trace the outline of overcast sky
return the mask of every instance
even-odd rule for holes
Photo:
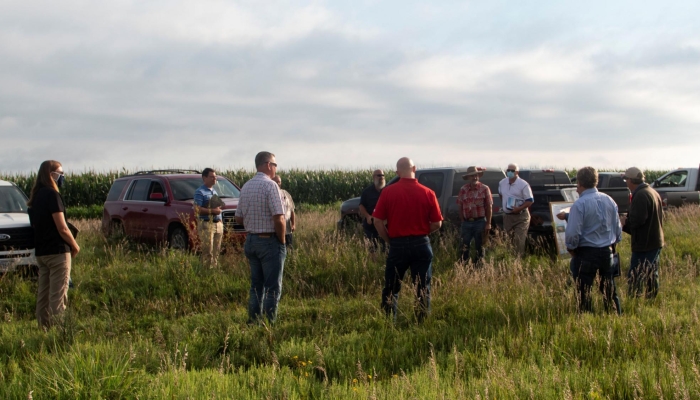
[[[254,155],[262,149],[275,152],[280,168],[364,168],[393,165],[400,156],[411,156],[418,166],[475,165],[504,167],[511,161],[523,166],[624,168],[630,165],[658,169],[700,165],[700,1],[484,1],[450,2],[367,1],[307,2],[283,1],[63,1],[3,0],[0,4],[0,172],[36,170],[43,159],[58,159],[67,170],[178,167],[252,168]]]

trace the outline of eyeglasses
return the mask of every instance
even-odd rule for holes
[[[62,176],[63,174],[64,176],[64,172],[62,171],[53,171],[51,172]]]
[[[269,162],[268,163],[272,166],[277,167],[278,166],[277,163]]]
[[[382,174],[376,174],[373,176],[378,177],[383,177],[386,175]]]
[[[516,172],[516,170],[512,169],[507,169],[506,172]]]

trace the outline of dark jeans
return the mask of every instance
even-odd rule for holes
[[[463,245],[463,250],[461,259],[464,263],[470,259],[470,249],[472,240],[474,241],[475,249],[475,257],[471,259],[475,265],[484,257],[483,242],[483,234],[486,222],[485,219],[474,221],[463,221],[461,225],[461,234]]]
[[[365,237],[369,240],[371,245],[370,250],[372,252],[376,252],[381,245],[381,251],[384,252],[386,251],[386,244],[384,240],[380,237],[376,229],[373,225],[369,225],[363,222],[363,228]]]
[[[271,323],[276,319],[278,303],[281,295],[283,271],[286,254],[286,246],[279,241],[275,235],[266,238],[253,234],[248,234],[244,245],[245,254],[249,261],[251,272],[251,284],[248,308],[249,322],[257,321],[264,314]]]
[[[389,316],[390,312],[396,320],[398,295],[401,288],[401,282],[407,270],[411,270],[411,279],[416,288],[418,306],[416,312],[417,319],[421,321],[430,313],[430,289],[432,274],[432,265],[433,253],[428,236],[413,236],[411,237],[394,238],[390,240],[389,252],[387,258],[385,272],[385,284],[382,293],[382,307]]]
[[[635,296],[640,297],[643,293],[648,298],[655,298],[658,292],[659,286],[659,260],[661,248],[645,252],[632,252],[631,256],[630,267],[628,274],[628,287],[630,297]]]
[[[599,288],[604,297],[604,305],[607,312],[611,311],[611,307],[614,305],[618,314],[622,313],[621,307],[614,280],[611,267],[612,259],[612,250],[608,247],[601,248],[585,247],[580,247],[575,250],[575,255],[570,264],[573,278],[576,283],[578,294],[578,305],[580,311],[592,312],[591,289],[597,273],[600,275],[600,284]]]

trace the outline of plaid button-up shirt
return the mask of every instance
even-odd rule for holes
[[[275,228],[272,216],[285,214],[282,197],[280,193],[278,185],[263,173],[258,172],[253,178],[244,184],[241,191],[238,205],[235,216],[243,218],[246,231],[250,233],[270,233],[275,232]]]
[[[472,188],[470,184],[466,184],[461,188],[457,198],[457,204],[460,205],[460,210],[464,219],[466,220],[472,218],[481,218],[485,217],[485,211],[487,206],[491,208],[493,201],[489,187],[483,183],[479,182],[475,188]]]

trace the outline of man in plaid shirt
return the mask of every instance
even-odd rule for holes
[[[484,255],[483,246],[483,235],[488,233],[491,228],[492,205],[493,203],[491,192],[488,186],[480,182],[479,179],[484,173],[476,167],[472,166],[467,169],[467,173],[463,175],[463,179],[469,181],[460,190],[457,199],[457,203],[460,207],[461,233],[463,244],[463,250],[461,258],[461,262],[467,262],[470,258],[470,250],[472,239],[475,244],[475,256],[472,260],[475,266],[479,265]]]
[[[281,294],[284,263],[286,257],[285,234],[285,211],[278,185],[271,179],[275,176],[277,168],[275,155],[269,152],[259,152],[255,158],[257,174],[242,187],[236,214],[236,219],[239,224],[243,224],[248,232],[244,248],[245,254],[249,261],[251,272],[251,284],[248,311],[250,324],[257,322],[264,314],[270,322],[275,322],[278,304]]]

